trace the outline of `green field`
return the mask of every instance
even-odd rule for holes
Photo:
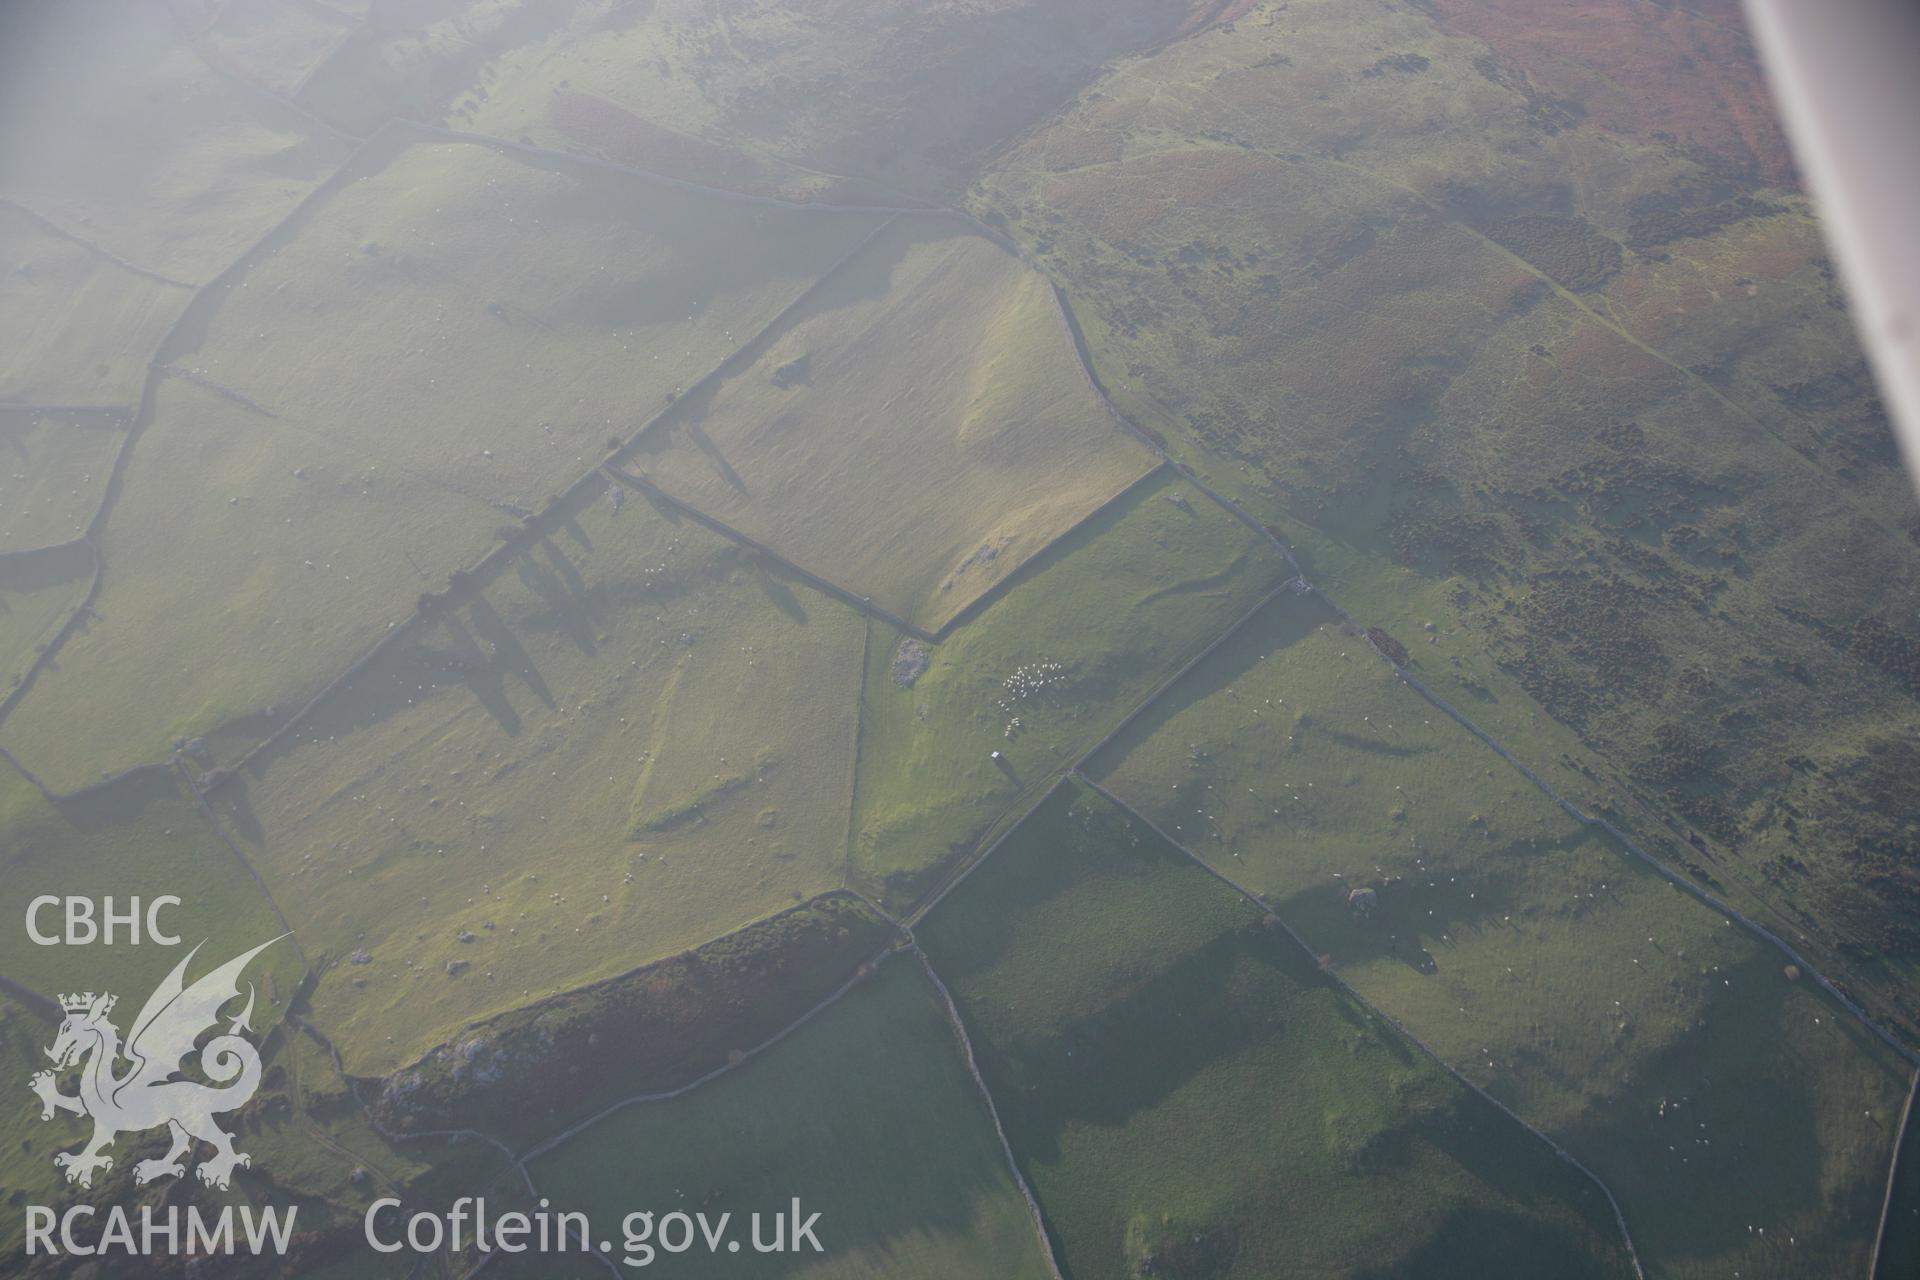
[[[113,945],[87,948],[38,945],[26,934],[25,905],[39,896],[113,898],[119,912],[137,895],[144,904],[165,893],[179,897],[182,905],[162,909],[158,922],[181,939],[183,949],[203,945],[189,975],[196,976],[284,932],[267,898],[234,853],[220,839],[171,770],[134,776],[90,794],[84,803],[55,807],[9,766],[0,761],[0,867],[13,920],[0,937],[0,975],[50,1000],[70,991],[113,990],[127,1019],[184,954],[184,950],[152,945],[129,946],[122,925]],[[291,999],[304,971],[297,940],[287,940],[265,951],[248,972],[260,990],[255,1026],[270,1029]],[[62,907],[42,908],[38,921],[42,933],[62,933]]]
[[[10,767],[0,767],[0,875],[19,914],[0,938],[0,978],[47,1003],[31,1008],[10,994],[0,995],[0,1065],[20,1083],[48,1064],[42,1050],[54,1042],[59,1015],[50,1003],[69,992],[110,992],[119,999],[113,1021],[124,1033],[160,980],[196,946],[188,981],[284,932],[265,894],[207,821],[172,770],[132,776],[90,793],[84,801],[55,807]],[[305,1124],[296,1111],[264,1104],[251,1111],[270,1120],[234,1126],[241,1150],[260,1155],[281,1186],[302,1196],[302,1226],[320,1227],[325,1208],[305,1209],[306,1197],[345,1187],[350,1170],[363,1162],[394,1168],[402,1178],[417,1178],[426,1168],[378,1148],[355,1105],[343,1106],[336,1080],[324,1148],[291,1131]],[[127,1134],[115,1144],[115,1168],[89,1192],[68,1186],[51,1160],[55,1151],[75,1149],[90,1130],[85,1120],[59,1114],[47,1122],[23,1089],[21,1105],[5,1110],[0,1186],[35,1203],[56,1205],[106,1194],[125,1204],[136,1197],[130,1174],[137,1159],[160,1154],[164,1133]],[[25,930],[25,905],[42,896],[91,898],[97,925],[106,911],[125,913],[139,900],[142,945],[130,945],[122,922],[111,946],[36,945]],[[278,1029],[306,971],[297,939],[282,939],[264,951],[243,980],[256,994],[250,1025],[271,1045],[286,1046]],[[160,910],[156,923],[181,938],[181,948],[157,946],[145,934],[145,906],[164,894],[181,900]],[[263,1080],[268,1093],[284,1088],[288,1056],[269,1050]],[[63,908],[58,904],[40,909],[35,920],[43,933],[63,934]],[[0,1226],[0,1247],[16,1249],[22,1219],[10,1214]],[[262,1189],[243,1178],[232,1194],[242,1197]],[[357,1144],[364,1155],[339,1151],[341,1144]]]
[[[501,517],[484,503],[255,410],[179,377],[161,383],[99,543],[108,568],[93,611],[0,727],[0,740],[54,789],[68,792],[107,773],[166,758],[180,742],[226,732],[208,743],[210,753],[257,738],[308,698],[409,612],[418,592],[443,585],[449,569],[478,559]]]
[[[621,1220],[633,1210],[733,1213],[733,1234],[748,1241],[750,1213],[784,1211],[797,1194],[807,1213],[820,1212],[817,1233],[825,1254],[754,1255],[659,1254],[660,1263],[689,1276],[792,1275],[817,1280],[870,1280],[906,1276],[987,1276],[1040,1280],[1048,1274],[1033,1218],[1014,1183],[981,1096],[968,1075],[942,1005],[910,957],[895,957],[869,980],[762,1057],[677,1099],[628,1107],[529,1165],[543,1196],[590,1213],[597,1238],[621,1242]]]
[[[636,497],[617,509],[607,492],[577,498],[519,552],[499,560],[333,694],[216,800],[322,968],[312,1009],[356,1074],[377,1074],[411,1060],[463,1023],[660,958],[842,883],[863,633],[857,613],[764,569],[700,526],[660,514]]]
[[[40,1108],[23,1092],[23,1104],[0,1111],[0,1137],[7,1155],[0,1167],[0,1182],[10,1195],[19,1194],[24,1202],[53,1203],[65,1185],[59,1169],[52,1163],[52,1152],[74,1145],[85,1131],[40,1120]],[[8,993],[0,992],[0,1069],[12,1080],[23,1083],[46,1066],[45,1048],[54,1042],[59,1017],[51,1011],[32,1009]],[[9,1214],[0,1223],[0,1247],[12,1252],[22,1247],[25,1215]]]
[[[1091,763],[1090,772],[1215,868],[1256,892],[1355,988],[1531,1122],[1555,1134],[1615,1188],[1645,1262],[1660,1275],[1841,1273],[1865,1265],[1907,1070],[1897,1057],[1767,948],[1591,832],[1407,687],[1313,597],[1286,597],[1231,639]],[[1350,901],[1353,892],[1371,893],[1370,909]]]
[[[20,685],[27,671],[85,598],[93,570],[93,559],[85,546],[66,545],[14,555],[0,562],[0,666],[9,694]]]
[[[918,934],[933,964],[955,992],[1021,1165],[1040,1197],[1068,1272],[1078,1277],[1172,1275],[1618,1275],[1627,1270],[1619,1238],[1601,1193],[1537,1139],[1466,1090],[1327,979],[1281,929],[1264,925],[1259,911],[1094,792],[1068,783],[927,917]]]
[[[0,284],[0,400],[45,405],[128,405],[139,397],[148,361],[161,336],[188,301],[189,289],[141,276],[58,234],[11,204],[0,204],[0,260],[9,264]]]
[[[184,346],[180,361],[314,433],[464,493],[518,509],[538,509],[740,347],[880,223],[876,217],[827,215],[723,201],[562,161],[545,162],[475,143],[410,141],[404,130],[373,145],[358,161],[357,180],[344,184],[255,259]]]
[[[669,493],[928,631],[935,632],[1151,466],[1150,455],[1120,429],[1082,377],[1046,281],[989,241],[944,222],[901,219],[746,352],[752,361],[674,414],[667,432],[645,438],[631,463]]]
[[[1039,797],[1052,780],[1283,579],[1289,569],[1277,550],[1177,477],[1161,472],[1068,536],[976,615],[927,652],[925,672],[904,688],[894,672],[903,640],[878,622],[871,627],[861,714],[859,773],[854,806],[852,855],[855,883],[903,912],[946,870],[976,848],[997,822]]]
[[[77,413],[0,411],[0,553],[59,545],[83,536],[104,494],[114,458],[125,439],[128,416],[116,411]]]

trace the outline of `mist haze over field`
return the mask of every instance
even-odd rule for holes
[[[915,1277],[1899,1277],[1920,1270],[1920,1142],[1906,1124],[1920,1046],[1920,514],[1736,0],[24,0],[0,8],[0,885],[0,1080],[36,1078],[62,1029],[112,1014],[117,1036],[196,942],[190,977],[284,934],[247,972],[259,1089],[221,1122],[250,1159],[221,1187],[199,1137],[173,1173],[164,1117],[75,1162],[105,1102],[48,1109],[32,1095],[92,1098],[80,1055],[0,1107],[0,1273],[178,1277],[186,1259],[33,1247],[30,1210],[299,1207],[285,1255],[209,1261],[207,1275],[366,1277],[620,1273],[635,1211],[734,1216],[806,1203],[821,1251],[649,1245],[669,1274],[875,1280]],[[578,1210],[609,1250],[502,1253],[467,1240],[378,1253],[365,1223],[383,1197],[424,1215]],[[167,897],[180,944],[40,942],[25,922]]]

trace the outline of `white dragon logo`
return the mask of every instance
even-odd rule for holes
[[[91,1117],[96,1125],[91,1140],[79,1151],[54,1154],[68,1181],[90,1188],[94,1172],[112,1169],[113,1159],[103,1153],[120,1134],[167,1126],[172,1145],[163,1158],[138,1161],[134,1170],[136,1184],[186,1173],[185,1157],[194,1139],[213,1145],[216,1154],[196,1165],[196,1175],[207,1185],[226,1190],[234,1167],[252,1163],[212,1118],[243,1106],[259,1088],[261,1065],[257,1049],[238,1033],[248,1030],[255,999],[249,984],[246,1006],[226,1030],[198,1050],[201,1073],[215,1085],[175,1077],[201,1034],[218,1023],[220,1010],[239,995],[238,979],[247,964],[277,938],[253,949],[186,986],[182,977],[200,946],[196,946],[157,987],[135,1019],[123,1048],[118,1029],[107,1019],[118,998],[106,993],[61,996],[65,1016],[54,1043],[46,1052],[55,1069],[37,1072],[29,1083],[42,1102],[42,1120],[51,1120],[56,1110]],[[83,1060],[77,1096],[59,1093],[55,1073]],[[123,1074],[115,1072],[122,1056],[130,1064]]]

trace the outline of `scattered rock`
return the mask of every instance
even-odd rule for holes
[[[910,688],[928,668],[929,658],[927,647],[916,639],[909,637],[902,639],[893,658],[891,672],[894,681],[900,688]]]
[[[799,385],[806,385],[809,381],[810,354],[803,354],[782,364],[773,371],[770,379],[775,386],[783,390]]]
[[[447,974],[451,977],[459,975],[470,967],[470,962],[466,960],[449,960],[445,966]]]
[[[349,957],[349,963],[356,965],[365,965],[372,963],[372,955],[364,949],[356,949]]]
[[[1405,667],[1410,659],[1405,647],[1379,627],[1369,627],[1366,632],[1367,638],[1376,651],[1398,667]]]
[[[997,558],[999,549],[991,544],[983,544],[971,553],[956,566],[955,575],[963,574],[973,567],[986,565]]]

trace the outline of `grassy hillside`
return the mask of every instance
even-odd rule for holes
[[[836,890],[681,953],[592,985],[514,1009],[466,1028],[368,1093],[373,1114],[386,1131],[400,1133],[479,1129],[523,1152],[629,1096],[682,1089],[785,1033],[804,1013],[833,995],[896,939],[895,927],[851,894]]]
[[[1175,476],[1162,472],[1070,534],[939,644],[919,654],[925,669],[908,683],[920,646],[875,623],[869,636],[852,838],[853,882],[903,912],[945,872],[991,837],[996,825],[1039,797],[1053,779],[1286,576],[1289,567],[1271,545]]]
[[[23,1201],[51,1204],[66,1184],[51,1155],[77,1141],[83,1132],[41,1121],[38,1106],[23,1093],[23,1105],[12,1106],[0,1113],[0,1138],[5,1144],[4,1181],[10,1192],[23,1193]],[[11,1079],[24,1082],[46,1066],[45,1048],[53,1043],[58,1025],[57,1016],[43,1010],[33,1010],[9,994],[0,991],[0,1066]],[[12,1251],[23,1247],[25,1214],[9,1214],[0,1225],[0,1246]]]
[[[9,766],[0,773],[0,869],[19,914],[0,938],[0,976],[50,1000],[68,992],[111,990],[120,996],[124,1016],[130,1019],[153,988],[185,955],[184,949],[130,944],[122,932],[111,947],[38,946],[25,930],[25,905],[41,895],[113,898],[116,910],[126,911],[133,896],[145,903],[167,893],[182,899],[179,906],[162,908],[160,924],[181,938],[182,948],[203,947],[190,971],[191,978],[283,933],[268,900],[230,848],[222,842],[171,771],[126,779],[90,795],[84,805],[55,807]],[[290,1001],[303,973],[296,939],[276,943],[250,967],[248,979],[259,985],[255,1027],[270,1029]],[[42,932],[62,933],[62,906],[43,908],[38,921]]]
[[[105,1186],[64,1188],[49,1159],[85,1127],[22,1105],[0,1119],[0,1199],[301,1204],[291,1276],[468,1275],[477,1253],[369,1269],[359,1219],[374,1197],[588,1208],[611,1241],[625,1212],[821,1210],[824,1258],[671,1257],[659,1269],[840,1279],[1049,1275],[1044,1240],[1070,1280],[1612,1276],[1786,1280],[1863,1274],[1890,1195],[1878,1280],[1915,1254],[1914,1162],[1887,1187],[1912,1065],[1829,995],[1828,975],[1896,1035],[1920,1042],[1920,515],[1734,0],[177,0],[25,0],[0,15],[0,747],[0,879],[7,896],[180,894],[173,921],[209,964],[292,927],[260,966],[263,1087],[232,1123],[257,1162],[226,1191],[131,1184],[160,1135],[125,1135]],[[180,952],[33,946],[16,908],[0,947],[0,1073],[38,1070],[52,993],[91,986],[136,1002]],[[602,1274],[581,1258],[489,1262],[489,1277]],[[1697,885],[1791,943],[1793,959],[1685,890]],[[1494,750],[1407,682],[1419,680],[1511,751]]]
[[[107,572],[93,611],[0,727],[0,740],[57,791],[70,791],[107,773],[166,758],[180,742],[217,733],[208,750],[223,759],[282,720],[409,612],[418,592],[443,585],[449,569],[478,559],[501,516],[480,501],[242,404],[182,377],[161,383],[99,541]]]
[[[405,131],[384,138],[362,157],[355,181],[344,184],[249,266],[208,320],[183,338],[181,362],[317,433],[464,492],[523,509],[538,509],[749,339],[879,223],[876,218],[819,214],[724,202],[566,162],[546,163],[477,143],[409,142]]]
[[[875,240],[748,351],[738,372],[680,406],[666,427],[643,441],[632,463],[668,492],[930,632],[937,630],[1152,465],[1149,453],[1120,429],[1079,374],[1069,335],[1060,321],[1047,282],[989,241],[944,222],[902,219]]]
[[[123,443],[131,413],[120,411],[67,413],[0,410],[0,552],[14,552],[60,544],[83,536],[100,503],[115,456]]]
[[[351,144],[293,111],[220,76],[195,52],[168,5],[32,4],[7,15],[12,38],[41,52],[18,63],[0,93],[0,193],[140,268],[196,283],[212,278],[276,223],[348,156]]]
[[[335,1039],[354,1074],[380,1074],[411,1060],[466,1022],[669,955],[841,883],[864,628],[852,610],[769,573],[699,526],[597,492],[563,507],[541,533],[433,606],[427,618],[334,693],[295,731],[257,759],[218,803],[325,969],[313,996],[314,1019]]]
[[[1205,475],[1290,532],[1336,599],[1397,632],[1449,610],[1467,656],[1489,655],[1636,810],[1636,828],[1702,841],[1728,891],[1799,934],[1885,1015],[1911,1019],[1918,957],[1903,762],[1917,720],[1913,607],[1920,584],[1920,520],[1804,198],[1783,182],[1751,66],[1721,25],[1631,5],[1554,6],[1524,23],[1452,6],[1276,5],[1113,69],[1072,108],[1009,151],[975,189],[976,208],[1036,250],[1076,304],[1103,375],[1126,410],[1162,430]]]
[[[1301,950],[1245,900],[1094,793],[1070,783],[1050,799],[921,925],[922,945],[957,997],[1022,1167],[1040,1195],[1066,1266],[1077,1277],[1454,1274],[1618,1275],[1627,1269],[1618,1235],[1599,1190],[1526,1132],[1470,1093],[1327,980]]]
[[[1565,813],[1515,771],[1404,685],[1311,597],[1286,597],[1230,640],[1092,762],[1094,775],[1216,868],[1257,892],[1350,983],[1530,1121],[1557,1135],[1616,1189],[1644,1260],[1660,1275],[1842,1274],[1865,1265],[1908,1070],[1898,1058],[1774,951],[1684,894]]]
[[[186,305],[189,289],[140,275],[61,235],[12,204],[0,204],[0,260],[9,264],[0,285],[0,400],[45,405],[129,405],[139,398],[150,356],[162,333]]]
[[[631,1106],[530,1164],[543,1195],[591,1214],[598,1237],[620,1243],[620,1220],[636,1208],[732,1215],[735,1237],[750,1240],[749,1214],[783,1212],[797,1193],[808,1213],[817,1212],[823,1255],[689,1254],[658,1256],[687,1276],[787,1275],[817,1280],[870,1280],[907,1275],[978,1275],[1038,1280],[1048,1274],[1032,1217],[1012,1180],[981,1097],[966,1072],[942,1005],[910,957],[887,961],[875,976],[760,1058],[677,1099]]]
[[[84,600],[93,572],[93,559],[85,546],[64,545],[49,549],[25,551],[0,562],[0,666],[9,694],[23,682],[26,673]]]
[[[332,51],[359,25],[354,16],[333,5],[303,4],[296,0],[184,0],[174,8],[204,58],[213,66],[277,94],[290,95],[296,92]]]

